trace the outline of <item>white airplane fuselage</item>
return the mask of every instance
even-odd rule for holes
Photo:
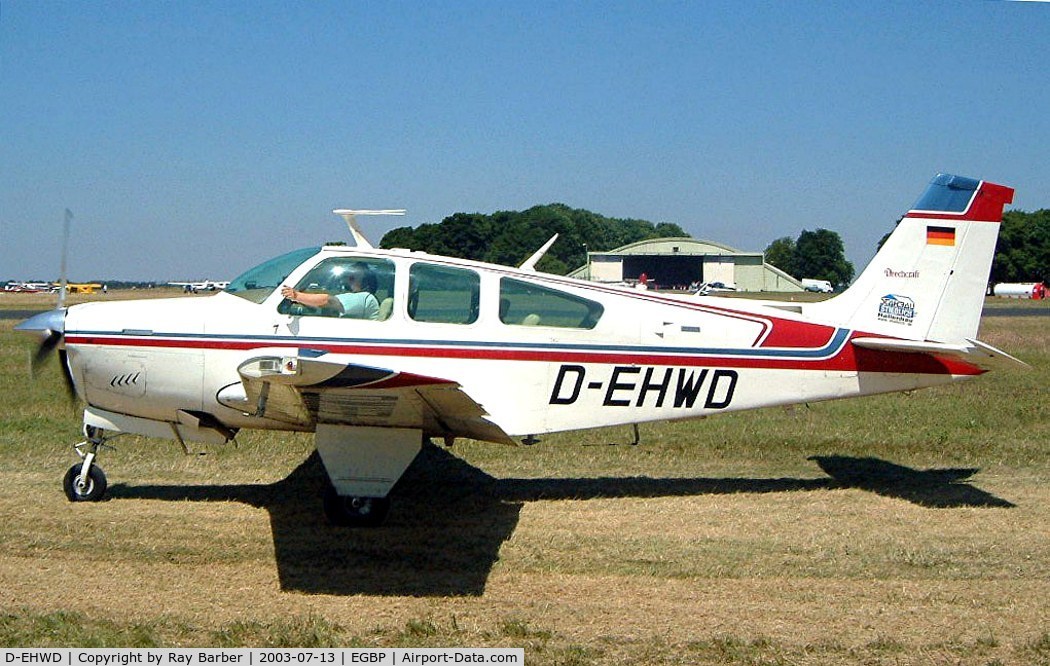
[[[408,280],[396,283],[391,314],[383,321],[278,313],[283,298],[276,290],[260,304],[223,292],[206,299],[164,299],[75,306],[67,314],[65,345],[78,394],[94,409],[176,424],[179,410],[207,413],[230,428],[312,429],[313,423],[272,420],[220,399],[221,390],[241,383],[238,367],[247,359],[265,353],[292,358],[305,349],[356,364],[456,382],[488,412],[490,419],[511,437],[647,421],[690,418],[757,407],[918,388],[978,374],[980,369],[957,360],[860,349],[848,343],[856,332],[739,299],[680,298],[600,286],[564,278],[413,253],[324,247],[288,277],[289,284],[329,257],[380,258],[393,262],[396,276],[408,276],[414,265],[447,266],[474,272],[479,278],[480,298],[476,321],[467,324],[420,322],[408,314]],[[499,317],[501,277],[539,285],[600,304],[604,312],[592,329],[560,327],[504,323]],[[360,418],[367,425],[387,426],[379,409]]]
[[[333,487],[324,507],[336,524],[378,524],[386,512],[388,492],[420,450],[422,437],[466,437],[508,444],[546,433],[655,421],[696,418],[724,412],[923,388],[979,375],[987,360],[1013,358],[975,339],[1003,207],[1012,200],[1012,188],[941,173],[900,223],[849,290],[822,302],[801,304],[669,295],[610,286],[536,272],[533,267],[550,243],[517,268],[367,245],[353,215],[384,211],[343,211],[359,247],[331,246],[293,251],[252,268],[212,297],[82,304],[37,315],[16,328],[42,337],[36,360],[58,347],[75,392],[87,403],[83,421],[91,450],[68,472],[64,486],[72,501],[100,500],[107,484],[93,457],[107,437],[128,433],[210,442],[226,442],[241,428],[311,431]]]

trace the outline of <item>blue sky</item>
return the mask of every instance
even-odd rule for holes
[[[490,212],[558,202],[608,215],[678,223],[695,236],[758,252],[774,239],[821,227],[839,231],[858,270],[870,259],[877,241],[941,170],[1015,186],[1016,209],[1050,208],[1050,4],[981,1],[903,2],[454,2],[73,2],[2,0],[0,4],[0,279],[45,279],[57,276],[63,209],[74,211],[70,279],[224,279],[285,250],[347,237],[337,207],[405,207],[407,218],[371,218],[374,242],[390,227],[438,221],[455,212]]]

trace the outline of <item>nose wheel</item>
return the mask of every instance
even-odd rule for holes
[[[74,450],[82,458],[82,462],[73,465],[66,473],[63,479],[63,489],[68,500],[72,502],[97,502],[103,499],[108,485],[106,477],[102,469],[94,463],[99,451],[105,444],[106,439],[102,430],[91,427],[84,428],[88,439],[75,445]]]
[[[85,463],[76,463],[66,473],[63,480],[63,488],[69,501],[74,502],[97,502],[103,499],[107,486],[107,480],[101,468],[95,465],[88,467],[85,474]]]

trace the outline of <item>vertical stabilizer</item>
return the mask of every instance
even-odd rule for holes
[[[1012,201],[1013,189],[983,181],[940,173],[933,179],[922,197],[901,221],[872,261],[850,288],[837,297],[806,307],[806,313],[833,324],[868,333],[912,340],[959,343],[976,337],[988,278],[1004,206]]]

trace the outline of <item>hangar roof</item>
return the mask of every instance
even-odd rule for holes
[[[608,251],[591,252],[592,255],[727,255],[759,256],[763,253],[744,252],[718,242],[688,237],[679,238],[664,238],[643,240]]]
[[[644,269],[649,277],[667,284],[687,284],[701,275],[705,281],[715,280],[734,283],[739,291],[801,291],[801,285],[796,279],[764,261],[763,252],[744,252],[718,242],[688,237],[651,239],[637,242],[611,250],[588,252],[588,262],[568,274],[572,277],[610,282],[619,282],[640,274]]]

